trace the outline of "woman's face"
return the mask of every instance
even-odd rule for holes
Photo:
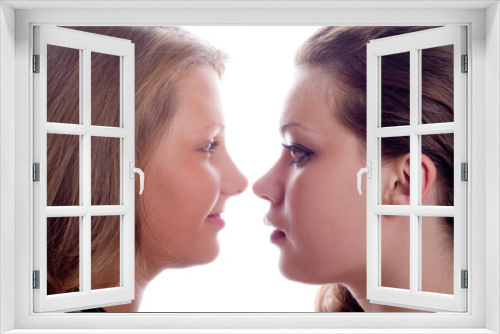
[[[366,267],[366,197],[357,193],[356,172],[365,165],[361,144],[354,134],[338,122],[332,112],[332,108],[338,101],[339,91],[334,82],[319,70],[310,68],[300,68],[297,72],[296,80],[286,101],[280,124],[284,146],[280,158],[271,169],[253,185],[253,190],[257,195],[270,202],[270,209],[264,220],[277,229],[271,234],[271,241],[281,249],[280,270],[289,279],[316,284],[351,281],[359,278],[364,279]]]
[[[147,221],[142,242],[148,267],[184,267],[197,264],[207,263],[215,259],[219,252],[217,233],[223,228],[225,223],[222,217],[227,199],[244,191],[247,186],[247,181],[234,164],[227,152],[224,139],[224,124],[221,106],[218,75],[211,66],[203,65],[187,71],[179,83],[178,89],[180,93],[179,106],[172,121],[159,141],[145,169],[145,189],[142,198],[142,207]]]

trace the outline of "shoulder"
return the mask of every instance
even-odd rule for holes
[[[364,311],[350,292],[348,288],[341,284],[330,284],[321,286],[316,295],[315,302],[315,311],[318,312],[364,312]]]

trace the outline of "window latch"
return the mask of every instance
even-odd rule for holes
[[[134,167],[134,162],[131,161],[129,164],[129,177],[132,179],[134,179],[134,173],[138,173],[140,177],[140,190],[139,194],[142,195],[144,188],[144,172],[139,168]]]
[[[357,172],[357,187],[359,194],[362,194],[361,187],[361,177],[363,173],[367,173],[367,178],[370,179],[371,177],[371,162],[367,162],[368,167],[362,168]]]

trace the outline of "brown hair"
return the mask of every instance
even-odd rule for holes
[[[298,51],[296,57],[296,66],[318,67],[336,81],[341,91],[340,101],[331,106],[332,112],[338,121],[356,134],[365,149],[366,145],[366,46],[370,40],[423,30],[431,27],[323,27],[307,40]],[[445,46],[422,50],[422,124],[430,123],[453,122],[453,46]],[[410,100],[409,56],[406,52],[382,57],[382,127],[410,125],[409,98]],[[438,205],[453,206],[453,134],[422,136],[422,153],[428,156],[437,167]],[[355,311],[361,309],[347,288],[340,285],[328,285],[319,290],[317,297],[316,309],[326,311]],[[385,161],[396,158],[409,152],[409,138],[403,137],[382,138],[382,156]],[[447,218],[442,226],[448,243],[452,247],[453,237],[453,218]],[[332,299],[335,294],[337,301],[329,306],[324,302]]]
[[[204,64],[211,65],[221,77],[226,57],[223,53],[179,27],[68,27],[78,30],[130,40],[135,44],[135,113],[136,165],[144,169],[157,141],[166,131],[177,109],[178,97],[177,84],[186,70]],[[48,50],[48,87],[47,118],[49,122],[55,122],[79,124],[79,85],[79,71],[78,50],[50,46]],[[79,239],[78,218],[61,218],[48,218],[47,254],[48,258],[48,294],[79,290],[79,262],[78,251]],[[78,137],[63,140],[57,135],[47,135],[47,159],[49,168],[54,168],[48,175],[47,206],[79,205],[79,170]],[[119,108],[120,98],[119,58],[92,52],[92,125],[119,126],[120,122]],[[115,138],[92,137],[92,205],[119,204],[120,141]],[[92,217],[92,279],[106,272],[116,264],[119,256],[119,231],[113,223],[117,216]],[[141,202],[136,196],[136,266],[141,263],[141,231],[147,228]],[[116,286],[120,276],[104,274],[109,282],[93,282],[92,289],[103,287],[96,285]]]

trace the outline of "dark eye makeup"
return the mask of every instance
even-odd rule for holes
[[[215,156],[215,148],[219,146],[219,142],[217,141],[213,141],[211,142],[205,146],[199,149],[199,151],[210,155],[211,156]]]
[[[284,148],[290,151],[291,156],[293,159],[288,163],[291,165],[303,163],[308,161],[313,157],[314,153],[313,151],[301,145],[297,144],[285,145],[287,144],[282,144]]]

